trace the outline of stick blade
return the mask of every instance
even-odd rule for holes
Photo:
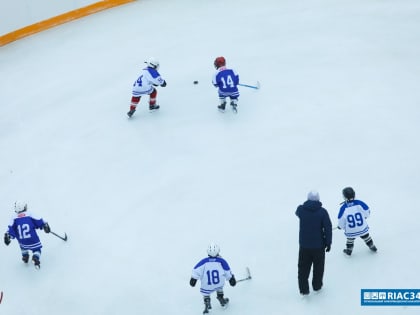
[[[56,233],[52,231],[50,231],[50,233],[64,241],[67,241],[67,235],[68,234],[64,233],[64,236],[61,236]]]
[[[257,81],[256,84],[256,89],[260,89],[261,86],[259,81]]]
[[[237,279],[237,282],[241,282],[245,281],[250,280],[252,279],[251,275],[250,270],[247,266],[246,269],[246,275],[245,277],[241,279]]]
[[[249,267],[246,267],[247,277],[248,279],[252,279],[252,278]]]

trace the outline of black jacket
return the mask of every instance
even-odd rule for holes
[[[299,243],[302,248],[324,248],[332,244],[332,225],[327,210],[322,207],[322,203],[319,201],[314,201],[308,200],[302,205],[298,206],[296,213],[300,220]]]

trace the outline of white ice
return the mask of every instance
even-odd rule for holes
[[[368,307],[359,305],[361,288],[419,288],[420,150],[420,2],[415,0],[300,0],[165,0],[141,0],[57,27],[0,48],[0,222],[5,233],[15,199],[27,201],[30,209],[48,220],[53,231],[69,235],[68,243],[40,231],[43,244],[41,271],[22,264],[17,243],[1,247],[0,290],[4,292],[0,315],[72,314],[107,315],[138,314],[201,315],[203,306],[199,288],[191,288],[188,283],[193,265],[206,255],[207,243],[217,241],[237,278],[242,278],[248,266],[254,279],[224,289],[232,304],[224,311],[214,302],[213,315],[293,315],[418,314],[419,307]],[[358,239],[351,259],[343,257],[345,238],[341,231],[334,231],[332,251],[327,256],[323,293],[301,300],[297,286],[298,220],[293,213],[310,189],[318,189],[323,203],[335,224],[343,187],[350,185],[371,208],[371,234],[379,250],[376,256]],[[132,84],[149,56],[158,57],[168,87],[159,89],[160,112],[149,114],[145,98],[132,120],[127,119]],[[262,83],[259,91],[242,87],[238,114],[217,112],[218,96],[211,83],[214,57],[223,55],[246,84]]]

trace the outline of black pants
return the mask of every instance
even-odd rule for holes
[[[323,248],[317,249],[299,248],[298,269],[298,279],[299,289],[301,294],[309,294],[309,284],[308,280],[312,265],[313,267],[312,288],[315,290],[320,290],[323,284],[323,279],[325,260],[325,249]]]

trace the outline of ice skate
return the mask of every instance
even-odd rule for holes
[[[203,314],[208,314],[212,307],[211,308],[210,297],[205,297],[204,299],[205,309],[203,310]]]
[[[229,299],[228,298],[224,298],[224,294],[222,293],[218,293],[217,296],[217,298],[220,303],[222,307],[226,307],[229,302]]]
[[[29,255],[27,254],[23,255],[22,256],[22,260],[26,265],[28,263],[29,259]]]
[[[127,112],[128,117],[131,118],[132,116],[135,112],[135,110],[129,110],[131,111]]]
[[[225,111],[226,102],[223,103],[218,106],[218,109],[219,111],[224,113]]]
[[[149,106],[149,110],[152,112],[157,110],[161,107],[160,106],[155,104],[156,105],[151,105]]]
[[[135,105],[131,105],[130,108],[129,112],[127,112],[128,117],[131,118],[133,114],[134,114],[136,110],[136,106]]]
[[[344,249],[343,252],[345,254],[348,256],[351,256],[352,252],[352,250],[348,249]]]
[[[38,257],[39,256],[34,256],[33,255],[32,260],[35,266],[35,268],[39,269],[40,267],[40,261]]]

